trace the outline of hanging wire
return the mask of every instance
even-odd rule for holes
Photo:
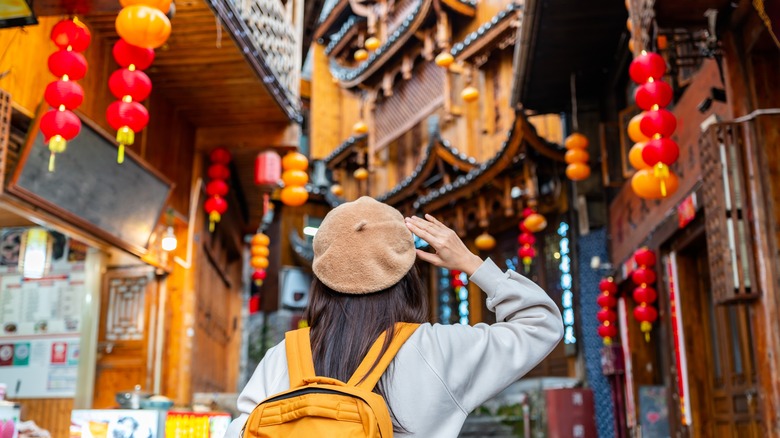
[[[576,94],[576,73],[572,72],[570,80],[570,85],[572,105],[572,123],[573,131],[578,131],[578,114]]]

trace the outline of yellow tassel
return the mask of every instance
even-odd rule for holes
[[[54,172],[55,164],[55,152],[51,152],[49,161],[48,170],[50,172]]]
[[[125,145],[120,143],[118,148],[117,163],[121,165],[124,161],[125,151]]]
[[[610,346],[612,343],[612,338],[608,336],[603,338],[603,344],[606,346]]]
[[[652,323],[651,323],[647,321],[642,321],[640,325],[640,330],[645,333],[645,338],[646,342],[650,342],[650,333],[652,329]]]
[[[215,225],[217,223],[221,220],[221,214],[216,211],[212,211],[209,216],[210,222],[209,230],[212,232],[214,231]]]
[[[669,167],[663,163],[660,162],[655,165],[654,170],[654,176],[660,180],[660,186],[662,198],[667,196],[667,190],[665,182],[670,175],[669,171]]]
[[[134,142],[134,131],[127,126],[122,126],[117,132],[117,137],[116,135],[117,142],[123,145],[132,145]]]

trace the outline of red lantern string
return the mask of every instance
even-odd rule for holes
[[[209,230],[213,233],[216,223],[220,222],[222,216],[227,210],[228,204],[225,198],[229,190],[227,180],[230,176],[230,171],[227,166],[230,162],[232,158],[230,152],[223,148],[217,148],[211,152],[210,157],[211,164],[208,169],[207,174],[210,180],[206,186],[206,192],[209,197],[203,206],[209,215]]]
[[[649,342],[653,321],[654,323],[658,316],[657,310],[651,305],[657,300],[657,292],[652,286],[657,280],[656,272],[653,268],[656,262],[656,258],[655,253],[647,248],[641,248],[634,253],[634,260],[639,267],[631,273],[632,280],[638,287],[633,290],[633,298],[639,305],[634,310],[634,318],[641,323],[640,328],[645,335],[645,339]]]
[[[606,347],[612,344],[612,340],[616,337],[618,332],[616,323],[617,317],[615,310],[617,303],[615,296],[617,292],[617,287],[612,277],[608,277],[601,280],[599,284],[599,289],[601,293],[597,299],[597,303],[602,309],[597,313],[597,317],[601,324],[598,328],[598,333],[603,339],[603,343]]]
[[[536,212],[531,208],[525,208],[522,213],[523,217],[519,224],[519,228],[521,232],[518,238],[518,257],[524,265],[526,274],[530,271],[530,267],[536,254],[536,251],[534,247],[536,240],[534,235],[525,225],[524,220]]]
[[[635,99],[638,106],[645,111],[639,123],[639,129],[642,134],[650,139],[643,147],[641,151],[641,159],[648,167],[653,169],[652,175],[659,185],[661,197],[667,197],[669,191],[676,190],[676,185],[669,179],[676,179],[669,167],[676,162],[679,156],[679,146],[670,138],[676,129],[676,119],[674,115],[663,108],[671,102],[673,95],[672,88],[666,83],[662,79],[666,71],[666,63],[659,54],[642,51],[639,57],[633,60],[629,68],[629,74],[633,81],[639,85],[635,92]],[[647,172],[640,169],[634,177],[638,179],[648,178]],[[634,191],[637,195],[643,197],[649,196],[644,190]],[[642,186],[638,180],[632,186]]]
[[[67,143],[79,134],[81,127],[81,121],[72,111],[79,107],[83,101],[84,95],[83,89],[76,81],[83,78],[87,71],[87,62],[85,57],[80,53],[87,49],[91,40],[91,35],[88,29],[75,18],[62,20],[53,27],[50,37],[59,50],[51,54],[48,60],[48,68],[58,79],[48,84],[44,93],[44,99],[52,108],[41,118],[40,127],[50,151],[50,157],[48,170],[53,173],[55,164],[55,155],[66,150]]]
[[[107,119],[111,127],[117,131],[116,139],[119,145],[116,163],[123,164],[125,147],[134,144],[136,134],[147,126],[149,119],[148,111],[140,102],[147,99],[152,89],[151,79],[141,70],[149,67],[154,58],[154,51],[131,45],[121,38],[114,46],[112,53],[117,63],[122,67],[114,72],[109,78],[108,85],[111,92],[118,100],[109,105],[106,112]]]

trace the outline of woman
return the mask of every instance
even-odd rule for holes
[[[559,342],[564,328],[558,308],[542,289],[514,271],[503,272],[489,259],[484,261],[469,251],[456,233],[431,216],[405,218],[396,210],[367,196],[333,209],[324,219],[314,239],[313,269],[315,276],[305,317],[311,326],[312,353],[317,374],[347,382],[375,339],[383,332],[391,338],[395,322],[423,322],[400,349],[376,389],[385,398],[399,437],[447,438],[457,436],[469,412],[513,383],[539,363]],[[487,308],[496,313],[496,325],[478,324],[474,326],[427,324],[426,292],[413,265],[417,257],[436,266],[464,272],[487,294]],[[232,423],[225,437],[239,437],[247,417],[259,402],[290,387],[284,341],[268,351],[238,399],[238,408],[243,414]],[[413,233],[428,242],[435,254],[414,249]]]

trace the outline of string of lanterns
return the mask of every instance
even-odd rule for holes
[[[51,73],[58,78],[47,85],[44,94],[44,100],[52,107],[42,117],[40,123],[40,129],[44,135],[44,140],[50,151],[50,156],[48,168],[49,172],[54,172],[55,155],[66,150],[67,143],[79,134],[81,127],[81,120],[73,111],[82,104],[84,97],[84,90],[76,81],[81,79],[85,76],[88,67],[86,59],[81,53],[87,49],[91,40],[91,35],[88,29],[75,18],[60,21],[53,27],[50,37],[58,49],[48,57],[48,67]]]
[[[575,132],[568,136],[565,140],[564,144],[567,151],[564,157],[567,166],[565,171],[568,178],[573,181],[579,181],[587,179],[591,175],[591,170],[588,164],[589,158],[589,154],[587,150],[589,143],[588,139],[582,134]]]
[[[633,298],[639,305],[635,307],[633,312],[635,320],[640,321],[640,330],[645,334],[645,338],[649,343],[650,333],[652,329],[652,323],[655,322],[658,316],[658,311],[651,305],[657,300],[657,292],[652,286],[656,281],[656,273],[653,267],[656,262],[656,258],[655,253],[647,248],[641,248],[634,253],[634,260],[638,267],[631,274],[632,281],[637,285],[633,292]]]
[[[209,215],[209,228],[210,232],[214,232],[215,224],[220,222],[221,218],[227,210],[228,204],[225,198],[229,190],[227,182],[230,176],[230,172],[228,165],[232,159],[231,155],[225,148],[217,148],[212,151],[209,158],[211,163],[207,171],[208,178],[210,179],[206,186],[206,190],[208,198],[204,204],[204,208]]]
[[[458,314],[459,318],[458,322],[465,325],[468,324],[469,309],[468,296],[468,288],[466,284],[468,280],[463,281],[465,277],[461,271],[457,270],[450,270],[451,280],[451,285],[458,302]]]
[[[518,237],[518,257],[524,265],[526,273],[528,272],[536,254],[536,250],[534,246],[537,241],[533,233],[540,232],[546,228],[547,222],[542,214],[536,213],[534,209],[529,207],[524,209],[522,214],[523,218],[519,225],[520,233]]]
[[[270,243],[270,238],[266,235],[258,231],[252,238],[250,251],[251,251],[250,265],[253,269],[252,279],[257,287],[261,287],[266,277],[266,269],[269,264],[268,255],[269,257],[270,252],[268,247]]]
[[[598,328],[598,335],[603,338],[603,344],[607,346],[611,345],[613,339],[617,337],[618,332],[617,327],[617,315],[615,310],[617,303],[616,297],[617,287],[612,277],[607,277],[600,281],[599,286],[600,294],[597,299],[597,303],[601,310],[597,312],[597,318],[601,324]]]
[[[635,102],[644,111],[631,119],[628,128],[629,137],[636,143],[629,152],[629,160],[637,170],[631,181],[632,188],[637,195],[645,199],[661,199],[675,192],[679,184],[679,179],[670,168],[679,158],[679,146],[670,138],[676,129],[677,122],[675,116],[664,108],[671,102],[673,95],[671,86],[662,80],[666,70],[666,64],[663,58],[656,53],[642,51],[640,55],[633,60],[629,68],[629,74],[633,81],[639,85],[635,93]]]
[[[305,187],[309,180],[308,173],[308,159],[302,154],[298,152],[289,152],[282,160],[282,166],[283,172],[281,177],[284,185],[280,195],[281,201],[288,206],[295,207],[303,205],[308,199],[308,193]]]
[[[119,13],[115,22],[116,31],[120,38],[113,48],[113,55],[120,68],[113,73],[109,79],[109,87],[112,93],[118,100],[110,104],[106,111],[106,117],[109,124],[117,132],[116,139],[119,144],[117,163],[123,163],[125,146],[134,144],[136,134],[145,128],[149,121],[148,111],[140,102],[148,98],[152,88],[151,79],[142,71],[150,66],[154,59],[154,49],[164,45],[171,33],[171,24],[166,14],[170,9],[172,0],[119,0],[123,8]]]

